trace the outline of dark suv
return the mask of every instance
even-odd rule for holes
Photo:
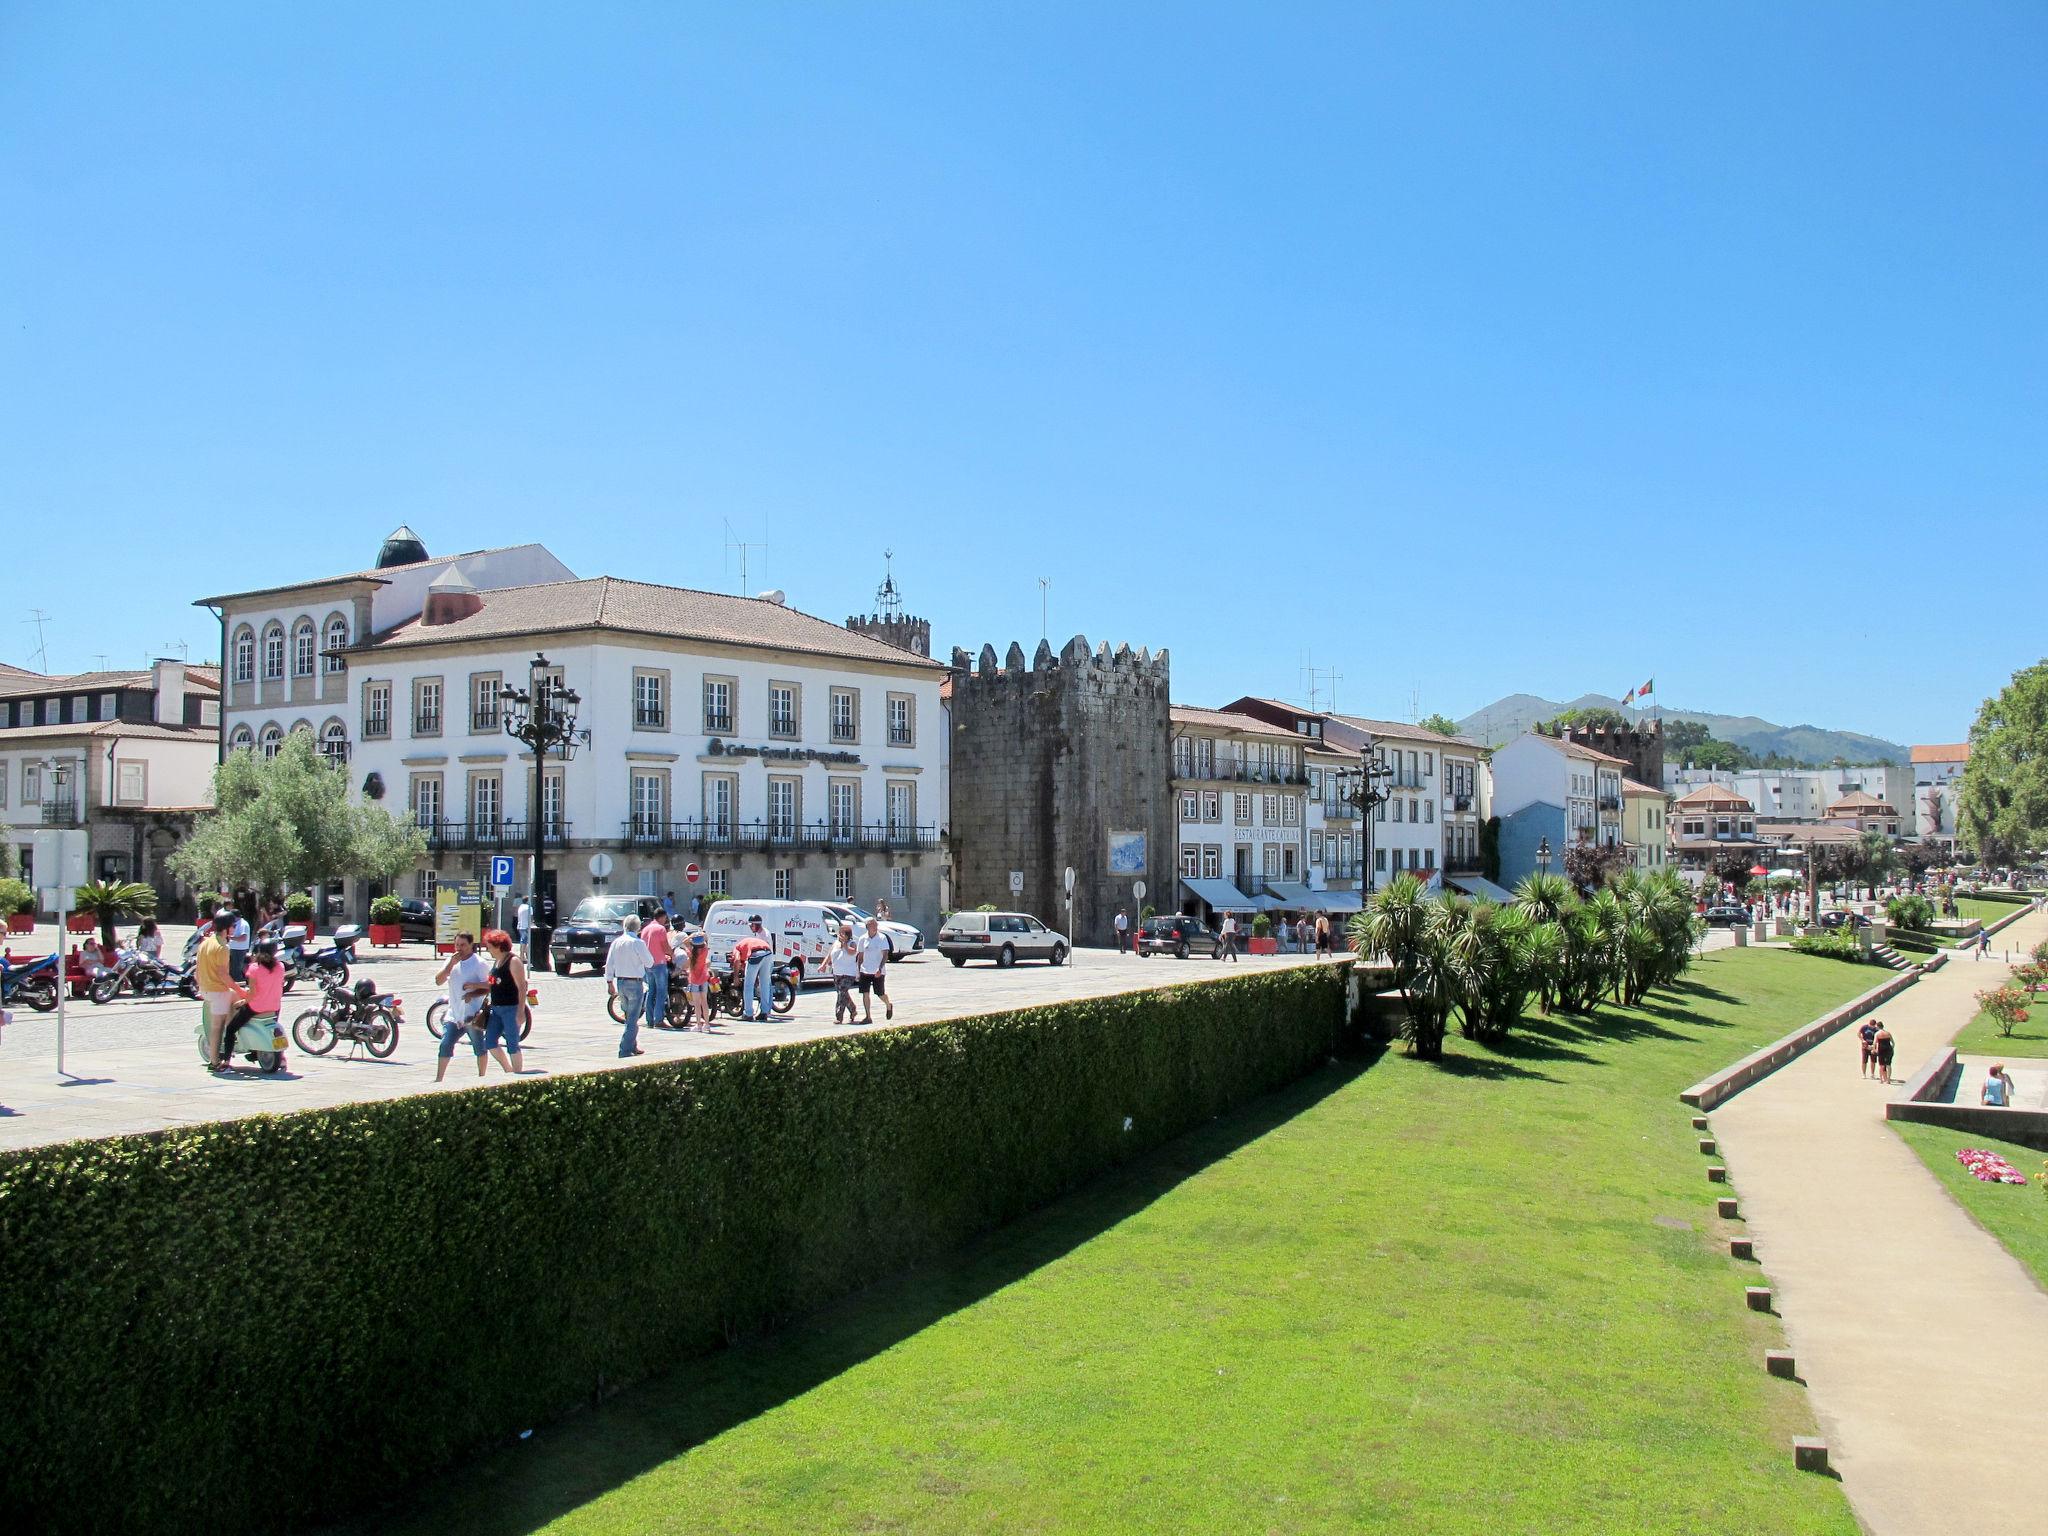
[[[625,917],[637,915],[644,922],[661,907],[658,899],[628,895],[595,895],[584,898],[565,922],[555,929],[550,939],[550,956],[555,973],[567,976],[574,964],[586,964],[602,972],[611,942],[622,932]]]
[[[1169,953],[1184,961],[1196,949],[1213,952],[1218,940],[1216,934],[1198,917],[1181,915],[1177,916],[1155,916],[1144,921],[1136,934],[1135,951],[1141,957]]]

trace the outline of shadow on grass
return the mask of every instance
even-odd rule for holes
[[[1160,1199],[1184,1181],[1312,1108],[1371,1068],[1385,1052],[1376,1047],[1197,1129],[955,1253],[874,1285],[766,1336],[680,1366],[601,1405],[538,1430],[525,1442],[484,1455],[379,1509],[329,1528],[330,1536],[367,1536],[371,1532],[461,1533],[465,1536],[523,1536],[716,1436],[803,1394],[1058,1259]]]

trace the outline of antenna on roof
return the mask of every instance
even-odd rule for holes
[[[732,553],[736,548],[739,553],[739,575],[737,595],[748,596],[749,588],[748,573],[749,551],[767,549],[766,541],[756,542],[741,541],[736,536],[729,519],[724,519],[726,560],[729,573]]]
[[[1051,584],[1051,577],[1039,577],[1038,584],[1041,594],[1041,640],[1049,640],[1049,591]]]
[[[37,648],[34,654],[39,660],[38,670],[46,674],[49,670],[44,626],[49,616],[44,610],[37,608],[31,610],[31,617],[23,622],[34,625],[37,631]]]
[[[885,579],[877,589],[875,604],[876,615],[883,620],[900,620],[903,615],[903,598],[893,579],[893,549],[885,549]]]
[[[182,640],[168,640],[162,643],[166,652],[175,651],[181,662],[189,661],[190,646],[187,641]]]
[[[1311,662],[1305,669],[1307,680],[1307,705],[1310,712],[1335,711],[1337,698],[1337,684],[1342,680],[1342,673],[1335,668],[1316,668]]]

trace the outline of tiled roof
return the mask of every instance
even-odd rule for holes
[[[373,637],[356,651],[376,653],[437,644],[461,644],[591,629],[729,644],[943,672],[946,665],[772,601],[605,577],[494,589],[483,593],[479,612],[431,627],[415,617]]]
[[[1622,768],[1628,768],[1634,766],[1628,760],[1616,757],[1587,746],[1583,743],[1549,735],[1541,732],[1530,732],[1533,738],[1571,757]]]
[[[1625,796],[1642,797],[1646,796],[1665,797],[1666,792],[1647,785],[1624,775],[1622,782],[1622,790]]]
[[[1171,724],[1202,730],[1213,730],[1269,737],[1308,744],[1314,740],[1291,730],[1272,725],[1248,715],[1221,710],[1175,705],[1170,708]]]
[[[1883,815],[1897,815],[1895,808],[1867,792],[1858,790],[1848,793],[1827,807],[1825,814],[1831,815],[1838,812],[1852,814],[1868,812]]]
[[[1677,799],[1675,806],[1692,806],[1702,808],[1717,806],[1737,807],[1748,812],[1754,809],[1748,800],[1724,786],[1716,784],[1704,784]]]
[[[149,722],[106,721],[102,722],[35,726],[0,730],[0,750],[24,742],[85,738],[202,741],[211,746],[219,741],[218,728],[213,726],[164,726]]]
[[[1915,745],[1910,748],[1910,758],[1913,763],[1941,763],[1965,761],[1970,757],[1970,743],[1923,745]]]
[[[313,578],[262,588],[228,593],[195,600],[194,606],[221,606],[238,600],[356,581],[366,581],[381,585],[390,584],[384,573],[378,567],[354,572]],[[447,555],[437,555],[411,565],[393,568],[401,571],[511,551],[541,548],[536,542],[521,545],[492,547]]]
[[[42,674],[11,668],[0,672],[0,698],[127,689],[148,689],[154,687],[154,673],[148,669],[111,670],[72,674]],[[219,692],[218,668],[194,666],[187,667],[187,683],[199,692]]]
[[[1484,750],[1483,744],[1462,735],[1444,735],[1414,723],[1381,720],[1336,714],[1331,717],[1379,738],[1410,740],[1433,744],[1444,744],[1477,752]]]

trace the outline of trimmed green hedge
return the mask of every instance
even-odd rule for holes
[[[1344,967],[1285,970],[862,1036],[18,1152],[0,1161],[0,1511],[16,1529],[233,1532],[298,1526],[375,1502],[471,1448],[506,1437],[643,1376],[788,1318],[1023,1214],[1122,1161],[1313,1070],[1345,1043]]]

